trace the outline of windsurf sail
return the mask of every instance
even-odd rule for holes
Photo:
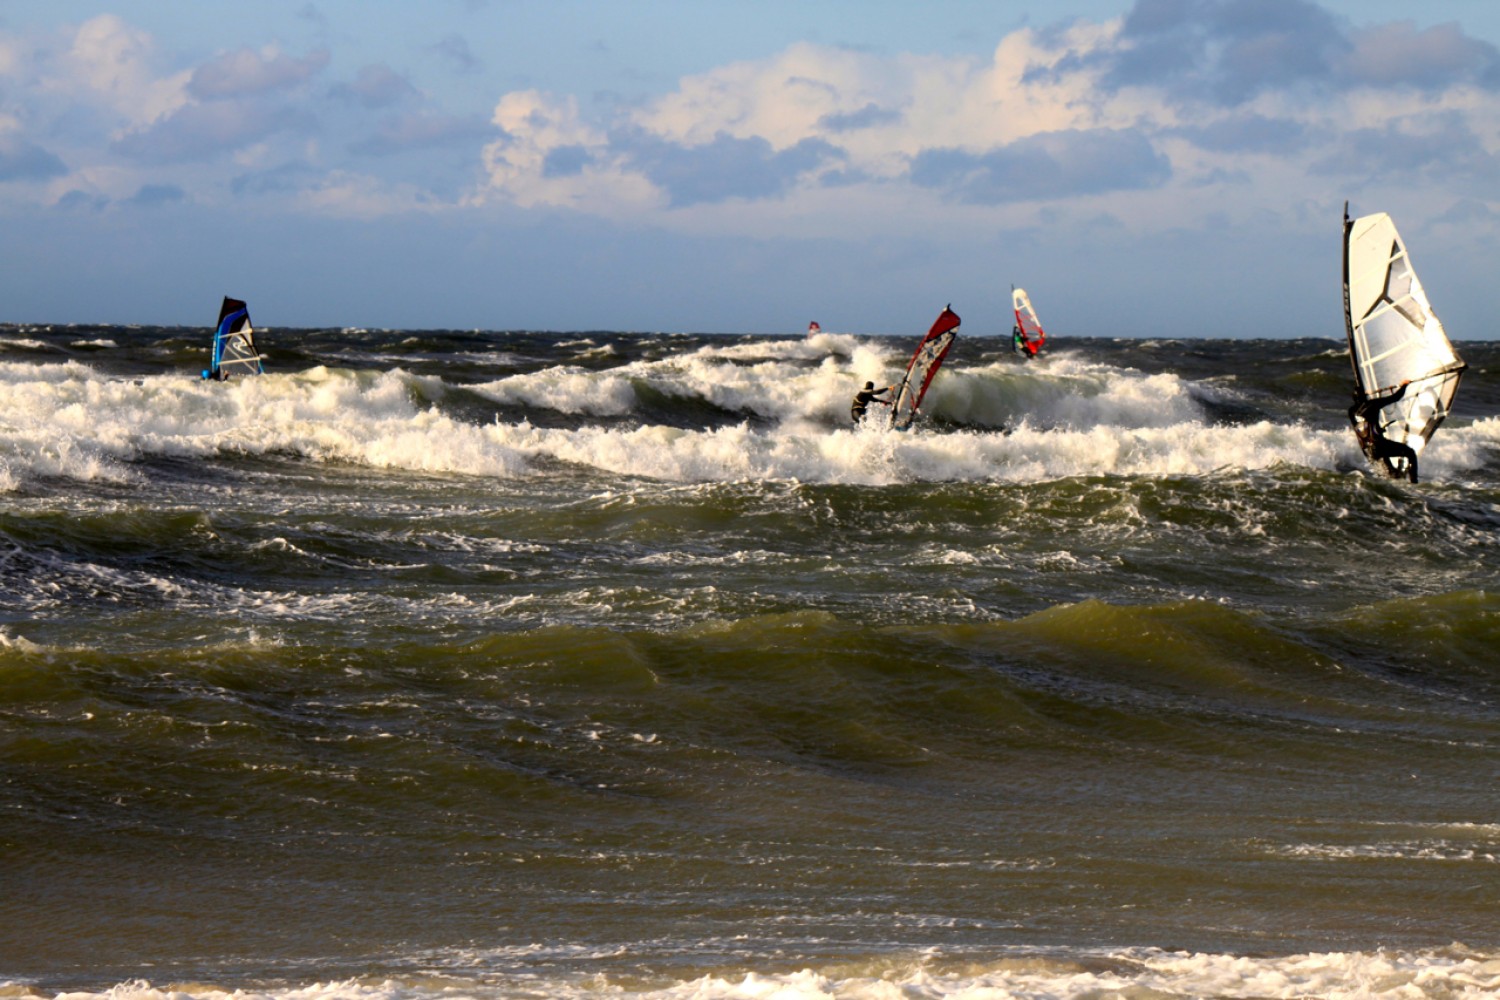
[[[1356,385],[1349,417],[1365,456],[1388,475],[1416,480],[1418,456],[1449,412],[1467,364],[1459,358],[1432,308],[1412,266],[1407,249],[1388,214],[1379,213],[1350,220],[1346,202],[1344,216],[1344,296],[1347,336]]]
[[[1046,342],[1046,334],[1025,290],[1012,286],[1012,294],[1015,317],[1015,325],[1013,329],[1013,350],[1028,358],[1036,356]]]
[[[908,429],[915,419],[929,386],[956,338],[956,332],[960,325],[960,318],[948,306],[943,310],[917,348],[897,389],[891,408],[891,426],[896,429]]]
[[[223,301],[212,348],[211,368],[203,371],[202,378],[222,381],[232,376],[264,374],[260,355],[253,341],[254,331],[249,317],[246,303],[226,296]]]

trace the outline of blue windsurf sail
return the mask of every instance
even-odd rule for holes
[[[211,367],[201,373],[203,378],[220,381],[236,376],[264,374],[260,354],[254,342],[254,332],[245,302],[225,296],[224,298],[212,347]]]

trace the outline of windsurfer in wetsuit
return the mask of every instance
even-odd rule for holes
[[[1020,326],[1015,325],[1012,332],[1013,340],[1013,350],[1028,360],[1038,355],[1040,344],[1029,340]]]
[[[1390,477],[1399,478],[1402,474],[1391,460],[1403,458],[1407,461],[1405,475],[1412,484],[1418,481],[1416,452],[1407,444],[1388,439],[1379,429],[1378,414],[1381,409],[1402,399],[1410,382],[1403,382],[1394,394],[1386,397],[1366,398],[1356,389],[1354,396],[1355,401],[1348,411],[1349,418],[1362,450],[1371,461],[1381,463]]]
[[[875,389],[872,381],[867,381],[863,389],[856,394],[851,406],[851,417],[855,425],[859,424],[865,416],[868,407],[871,402],[875,402],[890,406],[890,401],[878,398],[883,394],[892,390],[895,386],[888,386],[879,390]]]

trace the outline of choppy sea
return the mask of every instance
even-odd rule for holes
[[[0,998],[90,1000],[443,1000],[525,998],[1444,998],[1500,995],[1500,343],[1459,343],[1471,370],[1413,485],[1372,474],[1344,420],[1352,378],[1341,340],[1069,339],[1030,364],[963,330],[912,432],[848,424],[856,385],[895,382],[918,337],[263,329],[267,376],[222,384],[201,382],[208,331],[182,328],[0,325]]]

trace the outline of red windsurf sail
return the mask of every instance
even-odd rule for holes
[[[917,348],[898,387],[891,411],[891,427],[903,430],[911,426],[929,386],[956,338],[956,332],[960,325],[960,318],[949,306],[943,310]]]

